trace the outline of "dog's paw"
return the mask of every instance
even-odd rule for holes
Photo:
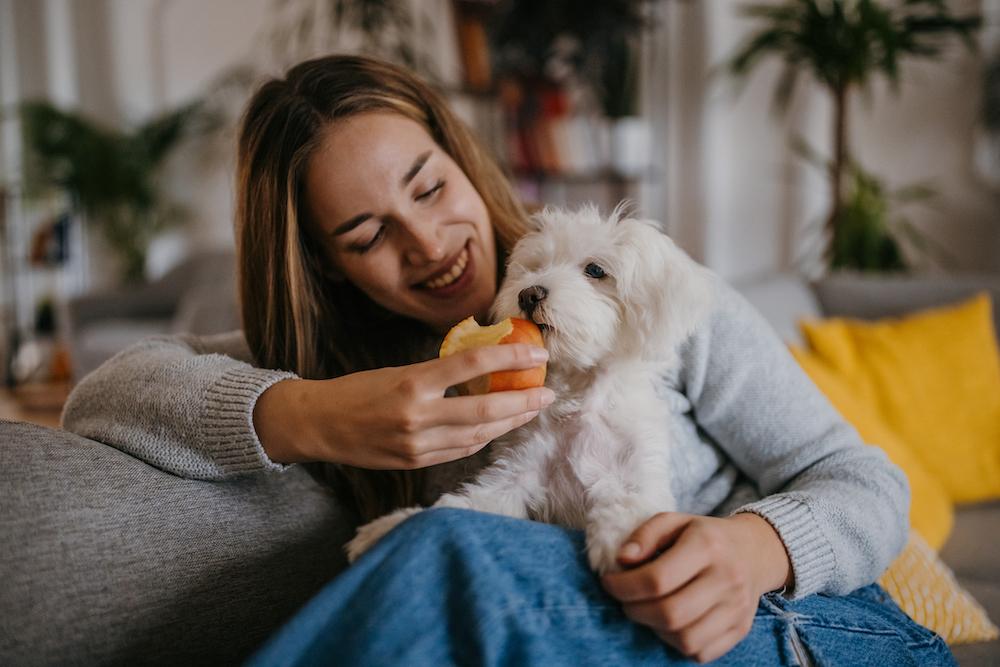
[[[624,537],[614,532],[606,530],[587,531],[587,552],[589,564],[593,571],[600,575],[607,573],[620,571],[622,568],[617,559],[617,555]]]
[[[349,563],[354,563],[359,557],[373,546],[385,535],[398,525],[414,514],[418,513],[422,508],[416,507],[397,510],[381,517],[359,528],[355,536],[346,544],[345,549]]]

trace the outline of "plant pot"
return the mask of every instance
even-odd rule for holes
[[[650,125],[645,119],[635,116],[628,116],[614,119],[611,130],[611,167],[619,175],[630,177],[639,176],[648,171],[652,152],[651,145],[652,133]]]

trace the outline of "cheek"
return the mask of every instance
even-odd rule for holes
[[[474,221],[480,230],[489,229],[489,216],[484,201],[472,185],[463,175],[459,179],[449,201],[449,206],[452,214],[461,218]]]

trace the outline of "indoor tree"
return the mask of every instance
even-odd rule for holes
[[[216,124],[214,113],[207,111],[201,102],[193,102],[165,112],[134,128],[126,130],[113,129],[76,112],[62,110],[47,101],[31,101],[21,105],[20,112],[26,147],[26,184],[30,195],[37,196],[52,190],[67,192],[75,208],[86,215],[88,223],[97,226],[122,263],[125,282],[137,282],[143,278],[147,249],[154,235],[182,218],[184,209],[166,201],[157,178],[164,162],[185,138],[210,131]]]
[[[973,33],[982,22],[978,15],[957,16],[950,11],[945,0],[896,0],[888,2],[873,0],[786,0],[778,3],[745,5],[741,8],[745,15],[761,22],[759,29],[751,35],[728,64],[730,72],[744,76],[767,56],[776,56],[784,60],[785,68],[775,90],[775,104],[780,111],[786,109],[800,75],[807,72],[826,90],[833,104],[832,156],[828,163],[831,204],[823,226],[826,239],[825,257],[831,267],[862,268],[856,258],[841,253],[857,245],[842,236],[860,228],[848,203],[858,196],[856,176],[860,168],[852,157],[848,139],[850,98],[858,87],[867,87],[876,76],[886,77],[894,92],[898,92],[901,62],[906,59],[935,59],[941,54],[949,38],[959,36],[970,49],[974,48]],[[885,237],[881,243],[895,246],[895,240],[883,224]],[[888,249],[885,256],[898,258],[899,252]]]

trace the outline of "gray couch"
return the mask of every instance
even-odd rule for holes
[[[68,301],[60,319],[63,339],[69,343],[74,378],[81,378],[118,352],[147,336],[183,332],[206,335],[231,331],[241,326],[236,298],[236,259],[234,251],[226,249],[200,251],[184,259],[157,280],[143,284],[81,295]]]
[[[172,476],[105,445],[62,432],[22,423],[0,421],[0,664],[233,664],[246,657],[345,564],[339,547],[351,530],[352,518],[340,511],[327,491],[300,465],[281,475],[251,475],[229,482],[189,481]],[[746,284],[741,288],[786,338],[794,338],[794,318],[824,312],[874,316],[949,301],[988,285],[1000,303],[1000,280],[985,279],[912,281],[827,280],[811,288],[796,279],[780,278]],[[1000,503],[961,509],[953,536],[942,554],[961,580],[997,621],[1000,615]],[[962,665],[1000,664],[1000,642],[959,647],[955,651]],[[285,494],[296,497],[295,511],[276,512],[274,508],[292,506],[272,500]]]

